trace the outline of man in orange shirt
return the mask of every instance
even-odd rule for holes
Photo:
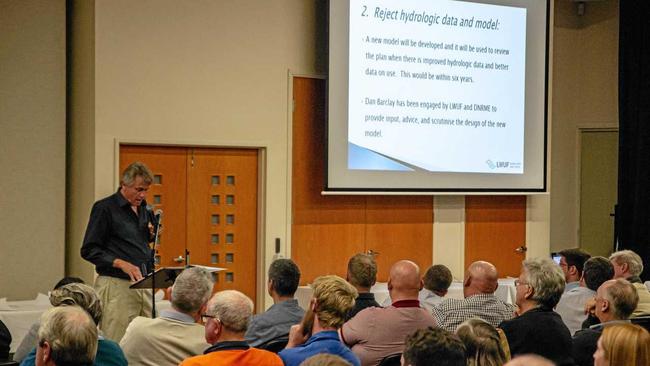
[[[211,345],[202,355],[189,358],[182,362],[180,366],[211,366],[242,365],[277,366],[283,366],[282,360],[274,353],[250,347],[245,340],[244,336],[248,327],[253,311],[253,302],[245,295],[238,291],[232,290],[217,292],[208,303],[206,313],[201,315],[205,325],[205,339]]]

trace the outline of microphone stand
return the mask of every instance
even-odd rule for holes
[[[151,285],[152,293],[152,312],[151,317],[154,318],[156,317],[156,304],[155,293],[156,289],[155,282],[155,269],[156,261],[155,259],[156,249],[159,244],[159,231],[161,226],[162,218],[162,211],[158,210],[154,215],[154,221],[155,225],[154,230],[154,240],[153,245],[151,249],[151,258],[152,278],[152,287]]]

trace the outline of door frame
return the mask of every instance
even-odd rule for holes
[[[619,128],[618,124],[612,123],[602,124],[590,123],[588,124],[579,124],[576,129],[576,147],[575,154],[576,160],[575,169],[576,183],[575,190],[576,194],[574,210],[575,214],[576,229],[574,233],[574,242],[576,246],[580,243],[581,219],[581,183],[582,185],[581,176],[581,168],[582,160],[581,162],[582,137],[584,132],[619,132]]]
[[[170,147],[199,148],[238,148],[253,149],[257,150],[258,156],[258,201],[256,214],[257,218],[256,249],[256,278],[255,283],[257,300],[255,306],[255,313],[263,312],[265,310],[266,288],[265,273],[266,271],[264,266],[266,257],[265,249],[266,225],[264,212],[266,211],[266,169],[267,161],[266,156],[269,143],[265,142],[262,144],[254,144],[243,142],[228,142],[220,141],[208,142],[186,141],[182,140],[173,142],[167,141],[148,140],[138,139],[126,139],[114,138],[114,162],[113,166],[114,186],[119,186],[120,176],[119,162],[120,156],[120,145],[127,145]]]

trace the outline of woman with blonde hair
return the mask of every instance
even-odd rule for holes
[[[605,327],[602,334],[597,343],[597,349],[594,355],[594,366],[615,366],[619,365],[632,366],[645,366],[650,365],[650,335],[646,329],[634,324],[622,324],[620,325],[613,325]]]
[[[509,360],[508,352],[504,348],[503,340],[496,328],[482,319],[472,318],[464,322],[458,326],[456,333],[466,346],[467,366],[501,366]]]

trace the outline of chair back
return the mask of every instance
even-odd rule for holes
[[[288,335],[286,335],[271,340],[257,347],[257,348],[269,351],[277,354],[279,352],[285,348],[288,342]]]
[[[393,354],[385,357],[379,364],[378,366],[400,366],[401,364],[401,353],[396,353],[398,354]]]

